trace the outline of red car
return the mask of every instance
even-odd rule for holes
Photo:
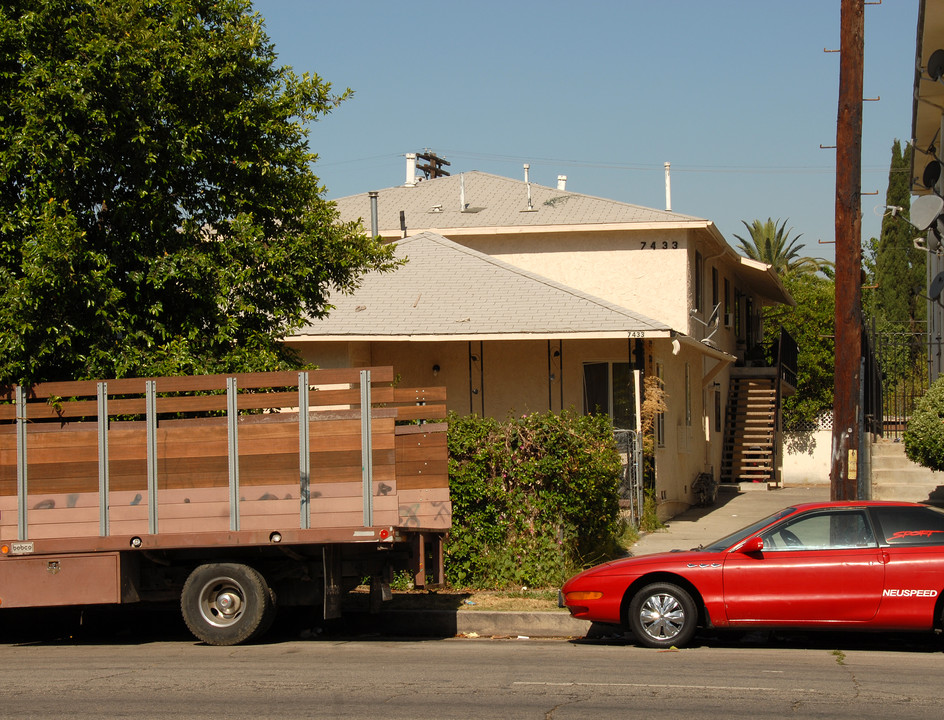
[[[561,601],[576,618],[625,626],[642,645],[655,648],[680,647],[691,641],[698,627],[737,628],[792,627],[796,628],[933,630],[942,627],[944,580],[944,511],[924,505],[898,502],[818,502],[789,507],[713,543],[688,551],[653,554],[613,561],[586,570],[569,579],[561,589]]]

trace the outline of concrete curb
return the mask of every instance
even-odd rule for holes
[[[349,613],[345,617],[362,632],[374,632],[386,635],[441,638],[458,636],[560,638],[583,637],[590,633],[591,622],[571,618],[568,612],[544,611],[520,612],[494,611],[463,611],[441,610],[434,611],[392,610],[373,615],[365,613]]]

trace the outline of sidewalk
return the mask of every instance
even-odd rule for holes
[[[634,556],[691,548],[717,540],[781,509],[799,503],[829,500],[830,489],[828,484],[790,487],[767,491],[765,484],[759,484],[755,490],[746,482],[739,493],[728,490],[720,490],[715,505],[705,508],[692,508],[669,520],[666,529],[643,535],[631,550]]]
[[[668,521],[665,529],[643,535],[631,550],[634,556],[670,551],[674,549],[687,549],[716,540],[790,505],[829,499],[829,485],[805,486],[768,490],[764,484],[755,489],[746,485],[742,491],[722,490],[714,506],[706,508],[692,508]],[[571,618],[565,611],[529,612],[448,611],[424,612],[392,611],[373,616],[364,616],[358,619],[362,631],[413,636],[450,637],[457,635],[488,637],[534,638],[545,637],[584,637],[591,631],[591,622]]]

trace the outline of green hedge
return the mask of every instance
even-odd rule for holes
[[[623,527],[619,510],[620,458],[615,447],[612,424],[606,416],[585,416],[565,412],[529,415],[500,422],[489,418],[450,416],[448,437],[450,486],[453,509],[453,527],[446,545],[446,572],[448,581],[455,586],[500,588],[516,586],[557,587],[574,569],[615,554]]]
[[[912,461],[934,470],[944,470],[944,378],[939,378],[918,402],[908,422],[908,427],[903,437],[906,454]]]

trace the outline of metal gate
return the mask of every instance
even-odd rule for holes
[[[622,480],[620,486],[620,506],[628,514],[631,521],[637,526],[641,519],[643,506],[643,464],[642,435],[638,431],[617,429],[614,433],[618,451],[620,453],[623,464]]]
[[[878,425],[878,429],[885,438],[900,439],[906,429],[916,402],[926,393],[929,386],[928,350],[926,334],[919,332],[882,332],[873,334],[876,359],[881,375],[881,397],[879,405],[881,412],[881,421]]]

